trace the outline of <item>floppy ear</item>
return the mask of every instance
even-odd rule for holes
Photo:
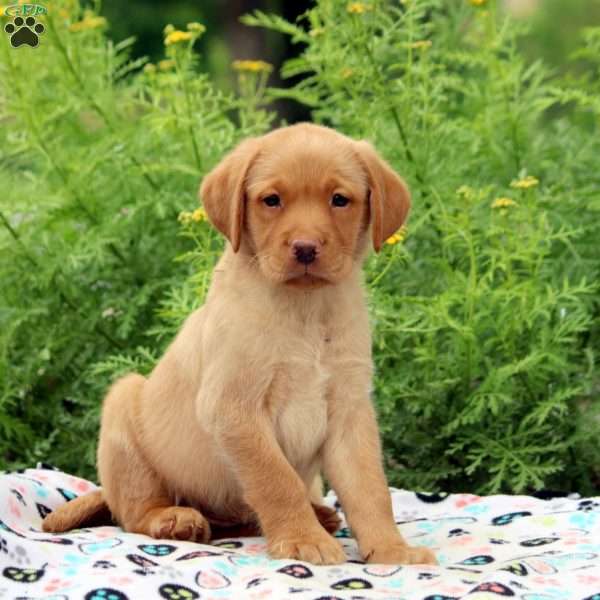
[[[387,162],[380,158],[370,143],[363,141],[358,141],[356,147],[360,158],[367,171],[369,184],[369,197],[373,246],[378,253],[384,241],[390,237],[405,221],[411,206],[410,195],[407,185],[401,177],[394,172]]]
[[[230,242],[235,253],[239,250],[244,216],[245,182],[248,171],[259,150],[260,144],[258,138],[249,138],[241,143],[232,151],[204,178],[199,191],[199,197],[211,222]]]

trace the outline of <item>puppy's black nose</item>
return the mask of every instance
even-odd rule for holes
[[[296,259],[300,263],[307,265],[315,261],[317,254],[317,245],[313,242],[305,240],[295,240],[292,244],[292,249]]]

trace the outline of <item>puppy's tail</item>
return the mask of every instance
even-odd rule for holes
[[[60,506],[45,517],[42,523],[42,527],[43,531],[51,533],[62,533],[72,529],[88,526],[111,525],[113,524],[110,511],[100,489],[76,498]]]

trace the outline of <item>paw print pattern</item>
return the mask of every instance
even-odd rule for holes
[[[511,589],[504,585],[500,583],[496,582],[484,582],[469,592],[471,594],[478,592],[486,593],[485,592],[502,596],[514,596],[515,594]]]
[[[84,598],[86,600],[128,600],[128,597],[121,591],[110,588],[98,588],[87,593]]]
[[[519,545],[526,547],[535,547],[553,543],[560,539],[557,537],[538,537],[540,538],[535,538],[523,541]]]
[[[199,598],[199,594],[196,592],[184,586],[173,584],[164,584],[159,589],[159,595],[167,600],[194,600]]]
[[[313,576],[313,572],[302,564],[291,564],[279,569],[278,568],[278,572],[297,578],[308,578]]]
[[[40,23],[38,23],[34,17],[30,16],[24,19],[18,15],[12,22],[5,25],[5,32],[10,35],[10,43],[15,48],[25,45],[35,48],[39,43],[39,36],[45,32],[45,27]]]
[[[143,556],[136,554],[126,554],[126,558],[138,566],[145,569],[153,567],[159,564]]]
[[[43,569],[35,569],[31,568],[27,569],[23,569],[15,567],[7,567],[2,571],[3,576],[9,580],[21,583],[33,583],[39,581],[44,576],[45,572]]]
[[[491,524],[497,526],[502,526],[507,525],[511,523],[516,519],[529,516],[533,514],[528,511],[521,511],[517,512],[514,512],[501,515],[492,519]]]
[[[22,565],[30,562],[25,549],[22,546],[18,545],[14,547],[14,552],[9,551],[7,552],[10,558],[18,565]]]
[[[216,552],[201,550],[203,551],[196,551],[183,555],[175,560],[178,561],[191,560],[197,558],[202,558],[212,556],[219,556],[222,554]]]
[[[100,561],[96,561],[93,565],[94,568],[107,569],[115,568],[116,566],[115,564],[109,561],[103,560],[98,560]]]
[[[460,562],[459,564],[471,566],[482,566],[490,563],[494,561],[494,557],[487,555],[477,555],[468,558]]]
[[[459,528],[456,528],[449,531],[448,537],[456,537],[469,534],[469,532],[463,529]]]
[[[166,556],[170,554],[176,550],[175,546],[167,544],[146,544],[138,546],[139,549],[148,554],[159,557]]]
[[[36,503],[36,507],[39,514],[42,519],[43,519],[49,514],[53,511],[45,505],[40,503]]]
[[[368,581],[363,579],[355,578],[348,579],[342,580],[330,586],[335,590],[356,590],[369,589],[374,586]]]
[[[593,511],[600,506],[600,504],[599,503],[592,500],[583,500],[579,502],[578,506],[578,510],[586,512],[590,512]]]

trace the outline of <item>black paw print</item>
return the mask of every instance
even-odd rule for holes
[[[584,501],[580,501],[578,506],[578,510],[586,512],[590,512],[595,510],[600,504],[591,500],[582,500]]]
[[[7,23],[4,29],[6,33],[10,35],[10,42],[13,47],[17,48],[23,45],[28,45],[35,48],[39,43],[39,35],[44,34],[45,28],[41,23],[37,23],[35,18],[30,16],[25,19],[17,15],[12,23]]]
[[[456,528],[449,531],[448,537],[456,537],[469,534],[469,532],[463,529],[459,528]]]

